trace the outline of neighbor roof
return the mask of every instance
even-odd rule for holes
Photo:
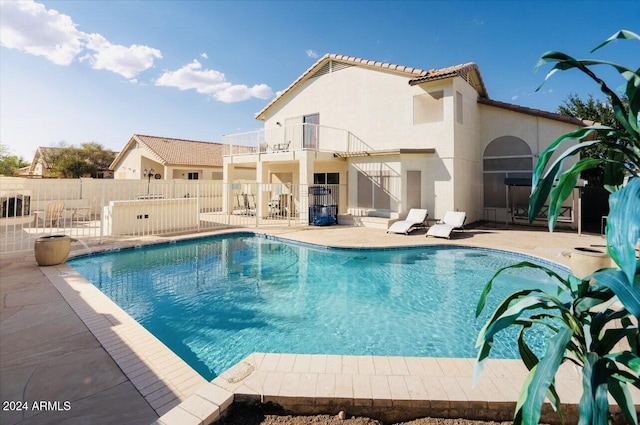
[[[117,155],[109,168],[113,170],[135,143],[139,143],[145,145],[156,157],[156,159],[164,165],[182,165],[212,167],[221,167],[223,163],[224,145],[219,143],[170,138],[145,135],[134,134],[122,151]]]
[[[256,119],[263,120],[266,118],[264,114],[269,109],[289,92],[306,80],[313,77],[314,75],[331,61],[368,68],[389,71],[410,77],[409,84],[414,85],[436,80],[450,78],[457,76],[464,78],[468,82],[478,91],[480,97],[488,97],[487,91],[479,72],[477,65],[473,63],[467,63],[440,69],[436,69],[426,70],[383,62],[335,54],[326,54],[309,68],[260,111],[256,115]]]
[[[34,157],[29,167],[29,171],[33,172],[39,160],[41,161],[44,168],[49,169],[51,161],[54,156],[64,148],[62,147],[49,147],[40,146],[36,150]]]

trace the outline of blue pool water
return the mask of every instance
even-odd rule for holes
[[[207,379],[211,379],[252,352],[272,352],[313,354],[388,355],[473,358],[477,354],[474,345],[477,334],[498,301],[519,288],[532,286],[545,287],[545,275],[540,271],[525,269],[509,271],[494,286],[485,315],[475,320],[475,307],[483,286],[498,268],[523,261],[523,257],[501,251],[443,246],[403,249],[370,250],[327,249],[309,245],[295,244],[252,234],[215,237],[71,259],[68,263],[113,300]],[[495,340],[492,357],[518,358],[517,348],[507,336]],[[543,351],[544,337],[541,330],[532,330],[528,336]]]

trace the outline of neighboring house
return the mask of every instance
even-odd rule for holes
[[[155,179],[218,180],[223,180],[223,157],[225,146],[219,143],[178,139],[134,134],[112,163],[109,169],[113,170],[115,179],[143,179],[147,178],[149,170],[153,170]]]
[[[55,147],[38,147],[34,155],[33,159],[26,175],[30,177],[51,177],[51,170],[56,157],[63,148]]]
[[[33,159],[29,167],[21,170],[19,175],[23,177],[41,178],[52,177],[59,177],[57,176],[52,176],[52,169],[54,164],[65,148],[63,147],[38,147],[36,151]],[[102,178],[106,179],[113,178],[113,174],[111,170],[97,170],[97,178]],[[91,177],[89,174],[82,177]]]
[[[224,180],[232,182],[237,179],[237,170],[254,169],[257,183],[341,184],[338,213],[358,216],[399,217],[412,208],[427,208],[430,217],[442,218],[447,210],[467,212],[467,222],[482,220],[487,209],[500,220],[507,214],[505,178],[530,178],[538,155],[558,136],[584,124],[579,120],[555,114],[490,100],[477,65],[470,63],[439,69],[425,70],[333,54],[321,58],[255,116],[264,123],[264,129],[256,132],[224,136],[230,152],[224,159]],[[264,203],[258,207],[265,211]]]

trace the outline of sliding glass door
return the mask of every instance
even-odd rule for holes
[[[309,149],[316,150],[318,149],[319,135],[319,114],[314,114],[312,115],[308,115],[303,117],[303,149]]]

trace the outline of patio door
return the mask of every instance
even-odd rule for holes
[[[303,149],[309,149],[316,150],[318,149],[319,133],[319,114],[311,114],[303,117]]]

